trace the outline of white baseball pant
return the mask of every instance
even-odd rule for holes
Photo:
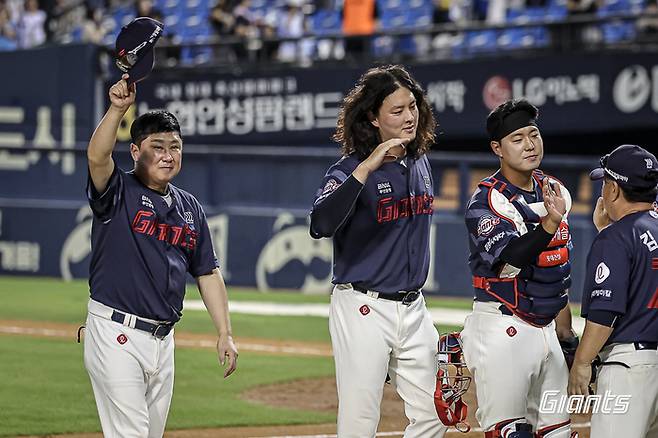
[[[544,327],[536,327],[515,316],[503,315],[499,309],[500,303],[475,301],[472,314],[467,317],[461,334],[465,361],[475,381],[478,404],[476,418],[485,431],[493,429],[497,423],[514,418],[525,418],[535,432],[569,421],[568,412],[541,413],[539,408],[542,396],[546,391],[553,391],[553,398],[567,397],[568,369],[555,330],[555,321]],[[570,426],[565,425],[552,433],[551,437],[570,437]]]
[[[591,424],[591,436],[597,438],[658,438],[658,350],[636,350],[633,344],[614,344],[604,348],[600,354],[602,362],[620,362],[626,364],[629,368],[619,365],[607,365],[600,367],[596,383],[597,389],[596,393],[603,396],[607,393],[612,396],[630,395],[628,402],[628,410],[624,413],[604,413],[600,410],[592,415]],[[619,402],[610,403],[610,407],[617,407]]]
[[[336,285],[331,298],[329,325],[336,368],[336,379],[339,399],[337,433],[339,438],[366,438],[375,436],[380,417],[380,407],[386,375],[390,375],[392,383],[404,402],[405,413],[410,422],[403,435],[407,438],[441,438],[447,429],[441,422],[436,413],[433,396],[436,384],[438,336],[422,295],[409,305],[394,301],[375,298],[354,290],[350,285]]]
[[[159,438],[163,436],[173,390],[174,374],[174,344],[173,329],[163,340],[146,332],[109,320],[113,309],[91,299],[88,306],[88,312],[84,342],[84,363],[90,377],[103,432],[105,438]]]

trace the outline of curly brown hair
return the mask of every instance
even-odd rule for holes
[[[422,88],[418,82],[412,78],[402,65],[389,65],[372,68],[363,74],[355,86],[344,99],[339,113],[336,131],[332,138],[341,145],[341,153],[345,156],[356,153],[360,160],[365,159],[381,142],[379,131],[371,122],[370,117],[378,113],[386,97],[400,88],[407,88],[413,93],[419,113],[419,117],[416,138],[407,145],[407,155],[417,158],[426,153],[435,141],[435,131],[437,124],[433,116],[432,111]]]

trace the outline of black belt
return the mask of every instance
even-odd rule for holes
[[[137,318],[135,322],[134,328],[149,333],[154,336],[162,339],[168,335],[174,327],[174,323],[154,324]],[[113,311],[111,319],[116,322],[123,324],[127,315],[123,313],[113,309]]]
[[[410,291],[402,293],[385,293],[381,292],[371,291],[358,285],[352,284],[353,290],[366,294],[369,292],[377,293],[377,298],[380,298],[393,301],[397,301],[402,302],[402,304],[408,305],[415,301],[422,293],[419,291]]]
[[[658,350],[658,342],[635,342],[633,344],[636,350]]]

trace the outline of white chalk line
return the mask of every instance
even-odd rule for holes
[[[333,434],[323,434],[319,435],[294,435],[276,436],[260,437],[263,438],[337,438],[337,435]],[[379,432],[374,436],[379,437],[403,436],[405,431],[390,431],[388,432]],[[590,422],[586,422],[584,423],[575,423],[571,424],[571,428],[586,428],[590,427]],[[461,434],[463,433],[453,428],[450,428],[446,434]],[[473,428],[468,432],[481,433],[485,431],[481,428]],[[257,438],[256,436],[251,438]]]
[[[231,301],[229,304],[229,309],[231,313],[258,315],[283,316],[312,316],[329,318],[329,304],[318,303],[314,304],[290,304],[282,303],[242,301]],[[471,310],[461,309],[449,309],[432,307],[428,309],[432,317],[434,323],[440,325],[463,326],[465,318],[471,313]],[[205,310],[204,303],[200,300],[186,300],[184,306],[186,310]],[[574,329],[579,335],[583,333],[585,322],[583,318],[573,315],[572,322]]]
[[[320,356],[326,357],[330,355],[327,349],[320,349],[309,347],[304,347],[282,346],[241,342],[237,342],[238,349],[247,351],[273,353],[280,353],[297,355]],[[0,333],[6,334],[23,335],[29,335],[51,337],[64,338],[69,337],[73,338],[76,336],[71,331],[30,327],[4,326],[0,325]],[[215,341],[205,340],[180,339],[176,341],[177,346],[192,348],[215,348]]]

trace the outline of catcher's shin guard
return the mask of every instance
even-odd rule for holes
[[[443,424],[447,426],[453,426],[461,432],[466,432],[470,431],[470,425],[466,422],[467,412],[467,406],[460,397],[467,392],[472,377],[463,375],[466,366],[463,360],[462,345],[459,333],[454,332],[440,336],[438,348],[438,368],[436,385],[434,397],[436,412]]]
[[[525,418],[521,417],[501,421],[496,424],[493,430],[485,432],[485,438],[536,438],[534,433],[532,431],[532,425],[529,424]]]
[[[536,434],[536,438],[577,438],[578,434],[575,432],[571,432],[571,420],[566,421],[558,424],[550,425],[538,430]]]

